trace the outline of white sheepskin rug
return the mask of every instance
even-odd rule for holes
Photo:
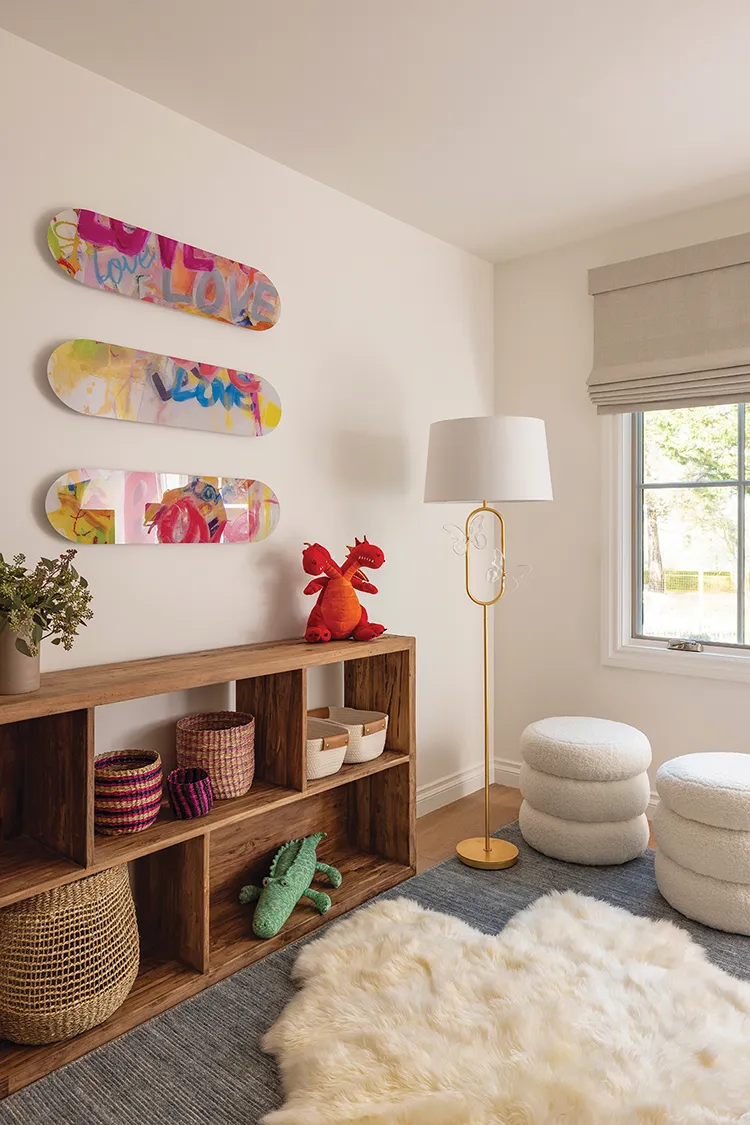
[[[294,973],[303,986],[265,1038],[263,1048],[277,1056],[286,1092],[285,1106],[263,1118],[265,1125],[582,1125],[750,1125],[750,986],[713,967],[687,934],[670,923],[649,921],[588,897],[568,892],[548,895],[514,917],[499,936],[485,936],[455,918],[429,911],[404,898],[380,902],[342,921],[300,953]]]

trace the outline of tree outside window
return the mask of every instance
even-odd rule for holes
[[[748,581],[745,560],[745,505],[746,501],[745,404],[735,404],[647,412],[635,416],[636,458],[635,518],[637,530],[636,635],[701,639],[708,642],[742,644],[745,640],[745,595]]]

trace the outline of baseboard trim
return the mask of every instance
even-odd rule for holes
[[[493,765],[494,779],[495,783],[515,788],[519,788],[519,782],[521,763],[512,760],[495,757]]]
[[[416,814],[418,818],[436,810],[482,788],[484,781],[484,770],[482,765],[477,765],[444,777],[437,781],[417,787]]]

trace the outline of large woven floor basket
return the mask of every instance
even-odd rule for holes
[[[226,799],[241,796],[249,790],[253,781],[255,765],[254,746],[255,721],[252,715],[237,711],[197,713],[177,722],[176,746],[177,766],[187,768],[196,767],[206,770],[209,774],[215,799]]]
[[[139,961],[139,940],[134,906],[126,864],[54,889],[0,910],[0,1037],[21,1044],[45,1044],[71,1038],[105,1021],[124,1002],[137,976]]]

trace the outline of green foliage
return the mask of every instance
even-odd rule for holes
[[[42,558],[32,571],[26,570],[26,555],[18,554],[8,563],[0,553],[0,633],[6,626],[19,635],[16,641],[16,648],[27,656],[36,656],[43,638],[52,637],[52,644],[60,644],[69,651],[80,627],[94,616],[89,606],[92,599],[87,582],[71,565],[77,550],[69,549],[54,560]]]
[[[652,440],[669,460],[684,467],[686,471],[683,479],[697,481],[711,481],[737,479],[737,452],[738,418],[736,405],[715,407],[700,407],[650,412],[644,415],[645,451],[647,479],[655,473],[655,450]]]
[[[659,465],[660,456],[684,469],[681,480],[707,482],[737,479],[738,414],[736,405],[727,405],[648,412],[644,414],[644,480],[665,481],[664,469]],[[707,487],[669,491],[651,490],[646,492],[645,503],[659,520],[677,511],[686,526],[721,538],[731,557],[737,556],[737,529],[735,516],[727,514],[727,497],[722,489]]]

